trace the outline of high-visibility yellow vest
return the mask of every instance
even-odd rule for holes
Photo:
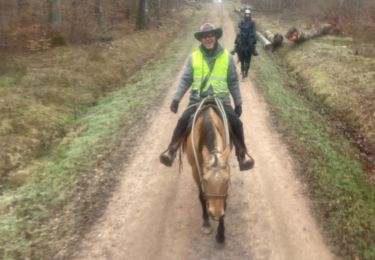
[[[217,57],[213,68],[211,74],[206,83],[203,89],[201,89],[202,81],[206,78],[209,73],[209,67],[207,63],[204,58],[204,55],[200,49],[198,49],[192,53],[192,58],[193,76],[194,78],[192,86],[192,91],[197,91],[201,94],[207,93],[211,86],[214,94],[228,94],[229,92],[227,81],[227,76],[229,65],[229,51],[225,50]]]

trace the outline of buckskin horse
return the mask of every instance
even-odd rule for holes
[[[216,239],[217,243],[223,243],[225,239],[224,215],[226,207],[226,201],[230,176],[230,171],[228,161],[232,146],[229,135],[228,124],[224,109],[220,101],[216,98],[216,106],[212,105],[211,101],[208,102],[202,101],[199,106],[192,121],[192,127],[185,140],[183,149],[187,155],[190,166],[191,164],[193,177],[199,190],[199,199],[201,203],[203,220],[202,230],[204,234],[208,234],[212,231],[209,219],[209,215],[214,220],[219,222],[217,230]]]

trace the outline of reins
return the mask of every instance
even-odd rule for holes
[[[208,96],[203,99],[200,103],[195,113],[193,118],[191,134],[192,136],[191,141],[192,139],[192,145],[194,157],[199,176],[199,179],[202,192],[205,198],[216,199],[225,199],[227,196],[227,194],[223,195],[208,194],[206,193],[204,183],[202,170],[199,164],[199,163],[196,146],[195,145],[195,133],[194,129],[195,129],[196,120],[203,106],[208,100],[212,100],[212,98],[214,99],[222,118],[224,123],[226,142],[226,146],[230,146],[230,138],[228,122],[227,116],[225,112],[224,106],[219,98],[215,97]]]

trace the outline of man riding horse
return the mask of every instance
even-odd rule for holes
[[[239,28],[239,32],[236,36],[235,42],[235,46],[233,50],[231,52],[232,55],[237,52],[238,54],[241,43],[242,44],[249,44],[251,48],[251,54],[255,56],[259,55],[258,54],[256,50],[256,41],[257,43],[256,34],[256,26],[254,21],[252,20],[251,15],[251,11],[250,9],[246,9],[244,13],[244,17],[243,18],[238,26]]]
[[[242,112],[242,101],[236,68],[233,58],[229,54],[217,41],[222,35],[222,28],[216,28],[212,23],[205,23],[200,27],[200,31],[194,34],[195,38],[201,42],[199,48],[194,51],[189,59],[177,90],[170,106],[170,110],[174,113],[177,113],[179,103],[186,92],[191,86],[191,92],[189,104],[179,120],[175,129],[170,143],[167,150],[160,155],[160,161],[165,165],[170,167],[175,159],[177,151],[184,140],[190,119],[197,109],[197,106],[202,99],[208,96],[215,96],[219,98],[223,104],[229,122],[233,142],[239,164],[240,170],[248,170],[252,168],[254,164],[254,160],[248,153],[244,140],[243,125],[239,118]],[[234,111],[231,105],[230,96],[232,96],[235,106]]]

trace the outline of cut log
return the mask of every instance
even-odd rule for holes
[[[264,36],[259,32],[258,31],[256,32],[257,38],[262,44],[265,50],[270,50],[272,49],[272,45],[270,41]]]
[[[264,35],[266,39],[270,41],[272,45],[272,49],[273,51],[282,46],[283,40],[283,36],[279,33],[272,33],[271,31],[267,30],[268,31],[264,31],[263,34]]]

